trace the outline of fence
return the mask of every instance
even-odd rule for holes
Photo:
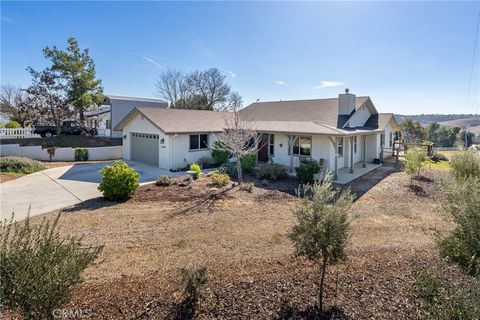
[[[28,138],[41,137],[37,134],[33,133],[34,129],[32,128],[0,128],[0,139],[15,138]]]

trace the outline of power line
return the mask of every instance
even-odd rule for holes
[[[466,106],[465,104],[466,113],[468,113],[468,104],[470,99],[471,87],[472,80],[473,76],[473,72],[475,63],[475,60],[477,48],[478,36],[480,25],[480,8],[479,10],[477,20],[476,30],[475,35],[474,46],[472,58],[471,68],[469,78],[467,93]],[[479,113],[477,107],[477,114]]]

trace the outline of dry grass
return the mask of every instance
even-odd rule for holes
[[[0,173],[0,183],[4,183],[5,182],[14,180],[25,175],[26,174],[16,173],[7,172],[4,172]]]

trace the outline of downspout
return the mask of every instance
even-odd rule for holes
[[[329,136],[328,138],[331,142],[334,148],[334,153],[335,157],[334,164],[334,180],[337,180],[338,176],[338,152],[337,145],[338,139],[336,136],[333,140],[333,138]]]

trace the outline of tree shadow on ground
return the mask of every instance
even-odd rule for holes
[[[62,212],[70,213],[77,212],[82,210],[86,210],[91,211],[105,207],[109,207],[118,204],[118,202],[105,200],[101,197],[97,197],[99,198],[95,198],[84,201],[74,205],[73,206],[62,209]]]
[[[422,186],[418,185],[413,185],[413,184],[409,186],[410,191],[414,193],[416,196],[425,197],[427,196],[427,194],[423,188]]]
[[[433,180],[427,177],[423,176],[416,176],[412,178],[414,179],[413,180],[420,182],[431,183],[433,182]]]
[[[167,320],[190,320],[195,318],[197,302],[198,299],[193,297],[185,297],[171,309],[170,313],[164,318]]]
[[[345,320],[350,319],[344,312],[343,310],[337,307],[331,307],[327,309],[322,312],[317,306],[310,306],[304,309],[297,308],[286,303],[282,305],[277,318],[279,320],[291,320],[304,319],[311,320],[316,319],[320,320],[339,319]]]

